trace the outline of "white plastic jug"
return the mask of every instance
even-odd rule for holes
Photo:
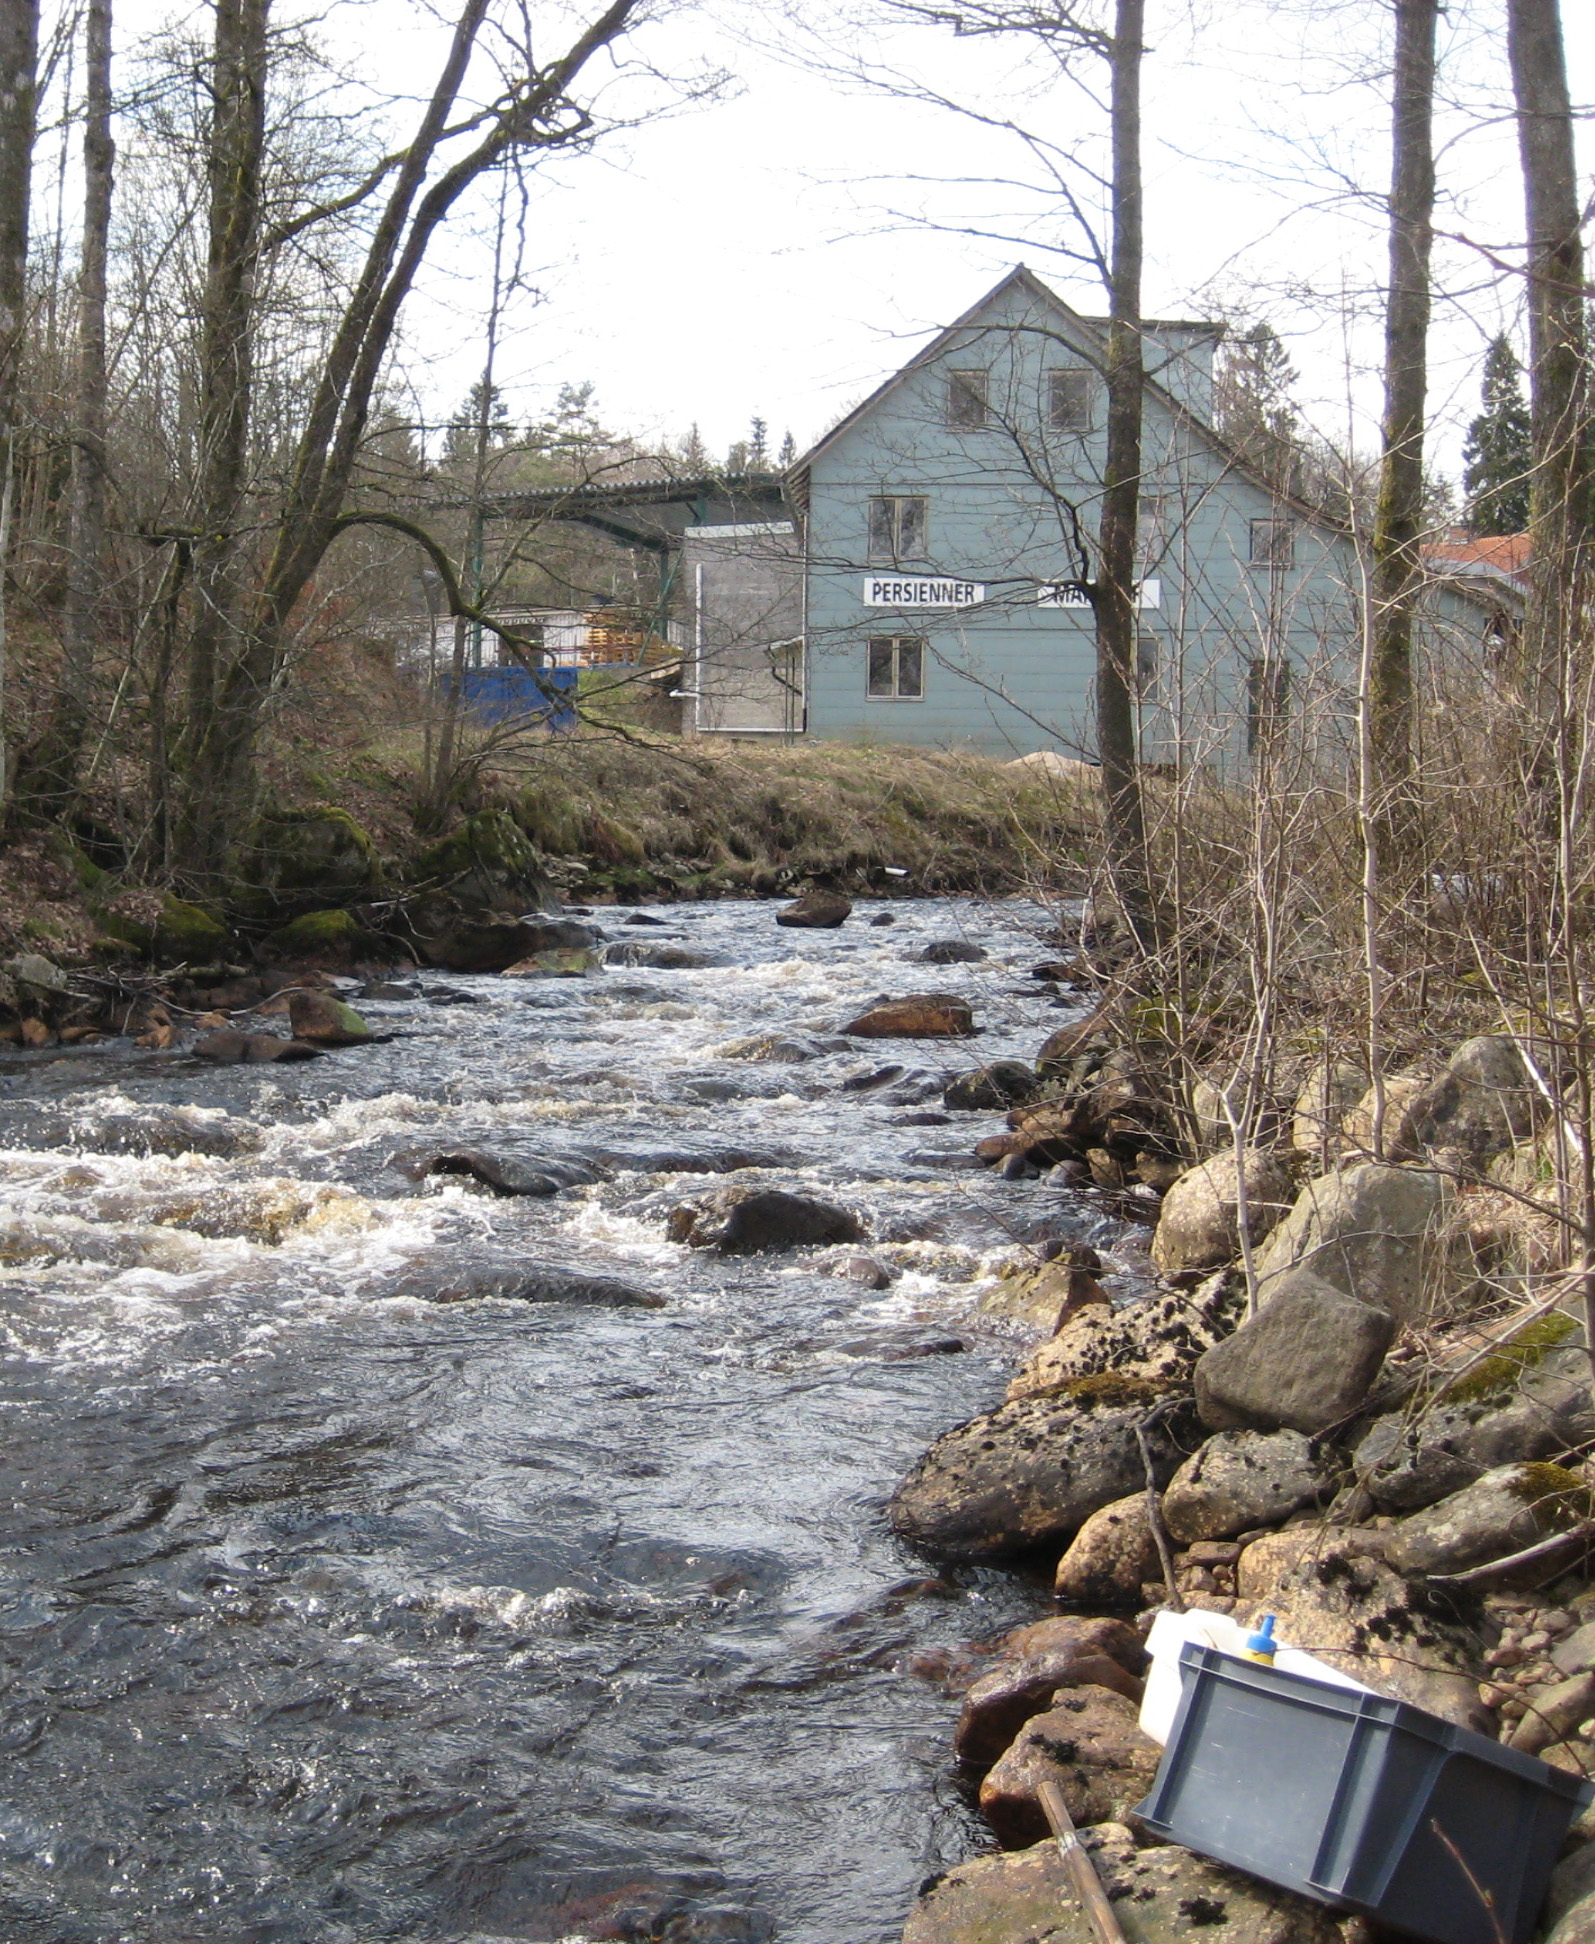
[[[1168,1610],[1157,1615],[1146,1643],[1151,1658],[1139,1717],[1141,1730],[1160,1745],[1167,1746],[1181,1694],[1180,1650],[1188,1641],[1242,1658],[1253,1623],[1239,1623],[1227,1614],[1194,1608],[1181,1615]],[[1276,1650],[1273,1665],[1281,1670],[1330,1685],[1367,1693],[1377,1692],[1302,1650],[1282,1645]]]

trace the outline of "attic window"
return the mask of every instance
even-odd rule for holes
[[[1250,520],[1250,563],[1255,566],[1266,566],[1272,568],[1291,568],[1294,564],[1294,524],[1289,520],[1267,518]]]
[[[986,426],[989,416],[988,389],[988,373],[977,370],[958,370],[948,372],[947,421],[950,426],[962,429],[976,429]]]
[[[1092,426],[1092,371],[1081,368],[1059,368],[1048,373],[1048,423],[1053,430],[1086,433]]]

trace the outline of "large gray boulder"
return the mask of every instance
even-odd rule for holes
[[[1446,1259],[1438,1232],[1454,1200],[1451,1182],[1439,1172],[1369,1162],[1310,1182],[1256,1257],[1259,1301],[1266,1304],[1293,1270],[1304,1267],[1343,1292],[1391,1314],[1398,1323],[1418,1322],[1428,1314],[1446,1282]]]
[[[1215,1430],[1280,1427],[1316,1435],[1360,1408],[1377,1377],[1396,1327],[1389,1313],[1348,1296],[1309,1269],[1299,1267],[1274,1281],[1271,1298],[1258,1314],[1203,1355],[1196,1364],[1194,1378],[1198,1408],[1204,1424]]]
[[[1290,1170],[1282,1155],[1247,1149],[1240,1167],[1233,1152],[1217,1154],[1186,1171],[1166,1193],[1151,1249],[1153,1263],[1166,1275],[1215,1269],[1235,1260],[1241,1253],[1239,1214],[1243,1187],[1251,1242],[1259,1245],[1289,1211],[1292,1199]]]
[[[955,1427],[938,1438],[893,1495],[889,1510],[890,1525],[900,1536],[948,1556],[969,1559],[993,1558],[1045,1545],[1065,1546],[1093,1513],[1146,1483],[1136,1426],[1147,1414],[1144,1399],[1128,1405],[1060,1395],[1021,1398]],[[1177,1411],[1147,1433],[1157,1485],[1164,1485],[1181,1462],[1180,1436],[1189,1444],[1189,1422]]]
[[[1158,1767],[1162,1750],[1138,1727],[1139,1704],[1108,1688],[1087,1685],[1058,1692],[1052,1708],[1030,1719],[981,1782],[980,1808],[1004,1847],[1017,1848],[1045,1838],[1049,1828],[1036,1791],[1048,1779],[1059,1785],[1076,1826],[1124,1819],[1147,1794]]]
[[[1335,1466],[1300,1432],[1286,1430],[1273,1432],[1231,1431],[1209,1438],[1177,1471],[1163,1495],[1163,1512],[1170,1535],[1182,1545],[1227,1537],[1282,1521],[1292,1513],[1328,1498],[1335,1487]]]
[[[1515,1553],[1575,1520],[1589,1497],[1579,1475],[1547,1463],[1515,1463],[1494,1468],[1457,1493],[1400,1521],[1386,1537],[1385,1555],[1391,1565],[1406,1573],[1439,1574],[1456,1572]]]
[[[1311,1067],[1297,1095],[1291,1121],[1292,1148],[1326,1166],[1345,1143],[1342,1130],[1345,1119],[1357,1106],[1369,1085],[1366,1065],[1344,1059],[1320,1060]]]
[[[1404,1159],[1444,1155],[1448,1160],[1476,1168],[1533,1135],[1549,1114],[1549,1104],[1534,1080],[1517,1042],[1504,1036],[1478,1036],[1462,1044],[1439,1077],[1407,1103],[1392,1134],[1391,1152]]]
[[[1332,1912],[1172,1845],[1140,1850],[1128,1827],[1107,1823],[1082,1830],[1081,1838],[1105,1887],[1128,1944],[1341,1944],[1342,1931]],[[901,1944],[1095,1944],[1097,1933],[1075,1898],[1067,1868],[1053,1841],[1025,1849],[975,1857],[932,1881],[909,1915]]]

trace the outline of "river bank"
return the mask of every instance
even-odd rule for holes
[[[1060,1785],[1136,1940],[1181,1936],[1191,1897],[1207,1899],[1213,1938],[1325,1939],[1368,1929],[1163,1845],[1137,1818],[1162,1751],[1137,1725],[1146,1634],[1159,1611],[1193,1606],[1247,1631],[1271,1612],[1281,1638],[1367,1685],[1584,1780],[1595,1774],[1595,1497],[1591,1491],[1595,1420],[1581,1276],[1559,1272],[1571,1132],[1553,1044],[1488,1034],[1426,1052],[1373,1083],[1354,1060],[1278,1062],[1279,1095],[1259,1118],[1272,1137],[1240,1149],[1209,1121],[1206,1159],[1185,1166],[1164,1048],[1125,1040],[1107,1010],[1052,1035],[1002,1134],[976,1145],[1009,1179],[1144,1197],[1156,1285],[1132,1305],[1113,1304],[1079,1255],[1011,1272],[982,1302],[1031,1326],[1032,1342],[1000,1405],[942,1433],[896,1488],[892,1528],[939,1560],[1024,1563],[1052,1580],[1059,1617],[971,1647],[953,1678],[964,1704],[949,1752],[1003,1850],[928,1887],[905,1929],[905,1944],[1028,1944],[1092,1936],[1082,1917],[1057,1919],[1067,1882],[1034,1796],[1044,1779]],[[1572,1944],[1595,1937],[1595,1817],[1577,1822],[1537,1937]],[[1487,1881],[1517,1861],[1481,1825],[1465,1859]]]

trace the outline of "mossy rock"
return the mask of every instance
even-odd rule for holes
[[[291,905],[331,904],[337,896],[350,896],[379,887],[385,874],[374,842],[350,812],[325,803],[304,809],[268,812],[260,818],[248,842],[242,873],[245,883],[256,891]]]
[[[382,951],[383,943],[376,935],[362,927],[348,911],[340,908],[307,912],[272,934],[265,942],[267,951],[274,957],[297,962],[347,962],[351,959],[374,956]]]
[[[1518,1476],[1510,1486],[1514,1495],[1531,1508],[1541,1529],[1548,1534],[1569,1529],[1591,1517],[1592,1495],[1582,1476],[1562,1466],[1547,1462],[1530,1462],[1517,1467]]]
[[[234,936],[212,911],[169,894],[163,899],[160,913],[153,926],[109,910],[96,913],[97,924],[108,937],[162,962],[210,965],[226,959],[237,951]]]
[[[1523,1377],[1550,1353],[1576,1335],[1579,1325],[1567,1314],[1557,1309],[1524,1325],[1498,1345],[1492,1354],[1440,1393],[1441,1403],[1493,1403],[1508,1400],[1515,1392]]]
[[[476,813],[446,837],[422,852],[415,862],[414,874],[420,881],[433,884],[468,902],[494,906],[538,904],[548,889],[537,850],[508,811],[496,809]]]

